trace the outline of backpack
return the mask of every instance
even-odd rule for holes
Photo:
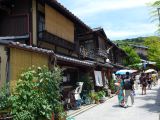
[[[130,81],[130,79],[124,79],[123,81],[124,85],[124,89],[127,90],[132,90],[132,85]]]

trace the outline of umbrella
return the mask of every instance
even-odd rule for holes
[[[125,70],[120,70],[115,73],[121,75],[123,75],[127,73],[125,72],[133,73],[138,71],[136,70],[131,70],[123,69]]]
[[[146,73],[157,72],[157,71],[153,69],[149,69],[144,72]]]

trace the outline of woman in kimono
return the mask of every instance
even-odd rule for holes
[[[119,105],[122,107],[124,107],[124,97],[123,86],[124,84],[122,76],[117,76],[117,79],[115,85],[117,89],[117,92],[116,93],[118,96]]]

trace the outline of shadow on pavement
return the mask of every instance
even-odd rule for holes
[[[145,104],[144,106],[140,106],[140,108],[144,108],[148,110],[150,112],[159,113],[160,111],[160,106],[156,104]]]
[[[140,97],[136,97],[139,99],[146,100],[146,101],[151,100],[155,100],[155,103],[151,104],[150,102],[150,104],[146,104],[142,106],[140,106],[140,108],[144,108],[148,110],[150,112],[154,112],[159,113],[160,111],[160,87],[157,91],[157,94],[155,96],[152,94],[156,94],[153,92],[151,92],[149,96],[146,96],[144,95]]]
[[[122,107],[118,105],[114,105],[111,107],[116,108],[120,108]]]

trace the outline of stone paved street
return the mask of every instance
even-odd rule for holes
[[[110,99],[103,104],[101,104],[79,115],[74,118],[77,120],[159,120],[160,104],[160,90],[159,88],[160,84],[155,87],[152,88],[152,90],[147,90],[147,95],[141,95],[141,90],[136,91],[135,101],[135,105],[131,107],[125,108],[120,108],[117,104],[117,96]],[[129,99],[129,105],[130,103],[130,97]]]

